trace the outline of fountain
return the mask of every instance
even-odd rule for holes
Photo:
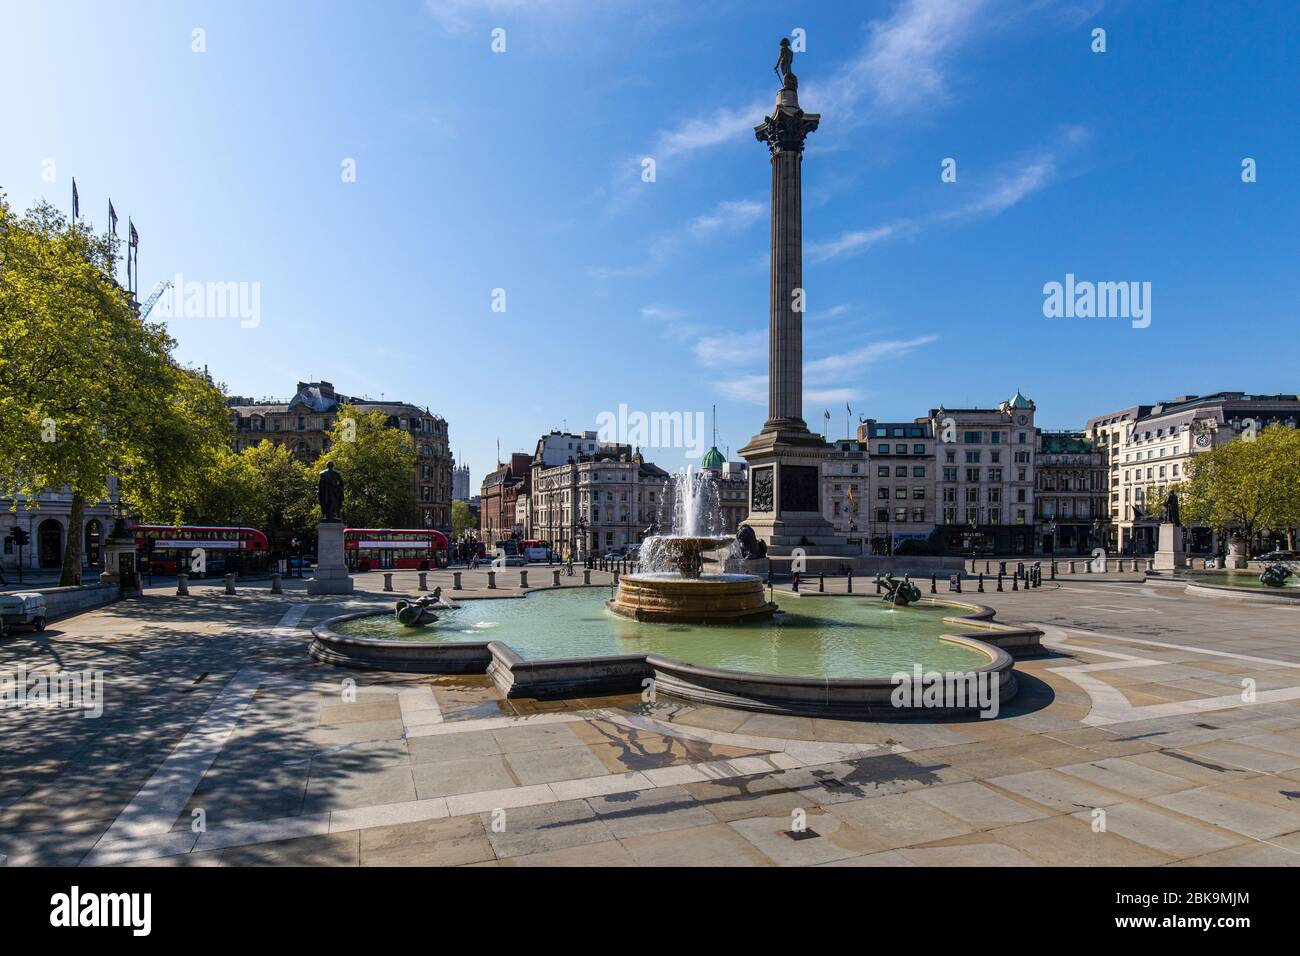
[[[733,623],[772,616],[778,606],[765,598],[763,580],[757,575],[725,572],[725,563],[735,550],[735,535],[720,533],[721,521],[717,487],[710,472],[696,472],[689,466],[674,478],[674,491],[667,520],[673,531],[665,534],[653,533],[641,545],[638,571],[620,577],[618,594],[606,604],[614,613],[641,621],[693,623]],[[705,572],[705,563],[718,563],[722,570]]]

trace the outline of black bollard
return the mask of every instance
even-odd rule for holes
[[[882,594],[881,585],[881,579],[878,573],[875,580],[875,584],[876,594],[878,595]]]
[[[819,592],[824,593],[824,580],[825,576],[823,571],[819,575]]]
[[[1056,562],[1053,558],[1050,565],[1050,580],[1056,580],[1057,576],[1057,567]]]
[[[847,575],[847,593],[853,593],[853,577],[851,571]]]
[[[1004,590],[1003,583],[1003,575],[1000,571],[997,576],[997,586],[996,591],[1001,592]]]
[[[982,594],[985,590],[984,585],[984,575],[981,573],[978,577],[978,592]]]
[[[1019,578],[1018,574],[1012,576],[1013,578],[1012,591],[1019,591],[1019,588],[1018,584]]]
[[[937,593],[937,575],[932,573],[930,588],[930,593]]]

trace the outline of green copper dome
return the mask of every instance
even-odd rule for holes
[[[725,463],[725,459],[715,445],[706,452],[701,461],[701,468],[708,469],[721,469]]]
[[[1023,395],[1018,389],[1013,398],[1009,401],[1008,406],[1014,409],[1031,409],[1035,408],[1034,403]]]

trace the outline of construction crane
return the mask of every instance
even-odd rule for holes
[[[166,290],[174,285],[171,280],[159,280],[155,285],[150,295],[141,308],[140,316],[141,320],[146,319],[158,300]]]

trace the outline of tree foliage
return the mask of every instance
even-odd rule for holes
[[[388,426],[387,418],[378,410],[363,414],[349,405],[343,405],[328,435],[328,446],[317,462],[314,470],[321,471],[331,459],[346,484],[342,519],[348,526],[371,528],[414,528],[420,523],[419,510],[413,494],[417,457],[411,436],[402,430]],[[312,520],[319,521],[321,512],[316,504]]]
[[[110,278],[116,240],[95,235],[86,224],[70,224],[57,209],[43,202],[19,219],[0,196],[0,496],[32,496],[68,488],[72,503],[60,584],[80,584],[81,528],[86,503],[106,500],[115,476],[122,500],[133,510],[161,512],[193,498],[201,489],[206,471],[225,444],[229,430],[221,392],[202,373],[180,366],[172,354],[175,344],[162,325],[141,320],[127,293]]]
[[[1188,479],[1180,488],[1182,515],[1185,520],[1204,523],[1218,531],[1251,541],[1257,532],[1290,530],[1300,524],[1300,430],[1274,424],[1251,439],[1238,439],[1193,457],[1188,467]]]
[[[478,524],[471,511],[467,502],[462,500],[454,500],[451,506],[452,540],[459,540],[464,537],[467,532],[477,530]]]

